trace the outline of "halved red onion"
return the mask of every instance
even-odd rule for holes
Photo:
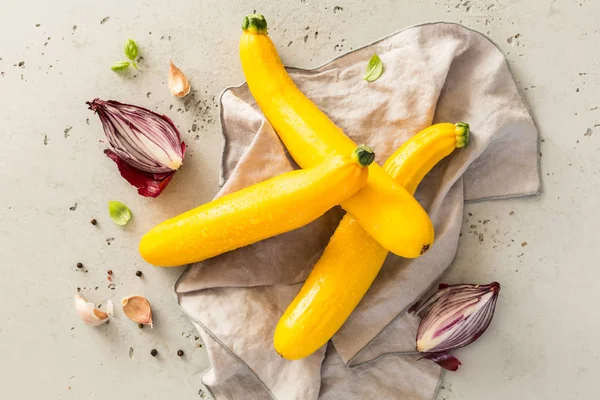
[[[408,311],[413,312],[422,317],[417,333],[416,344],[417,351],[428,354],[423,358],[427,358],[450,370],[456,370],[461,362],[446,352],[463,347],[473,342],[483,334],[492,320],[500,288],[500,283],[494,282],[488,285],[480,285],[470,284],[452,285],[440,284],[440,290],[421,305],[415,305]]]
[[[108,141],[109,149],[105,150],[105,154],[116,163],[121,174],[129,183],[137,188],[140,195],[148,197],[157,197],[166,187],[171,180],[174,173],[181,167],[186,149],[185,143],[181,142],[180,133],[174,124],[169,118],[142,107],[126,104],[111,100],[105,101],[97,98],[87,103],[92,111],[98,114]]]

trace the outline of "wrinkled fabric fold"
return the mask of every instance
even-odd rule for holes
[[[413,261],[390,255],[368,293],[330,343],[311,356],[297,361],[285,361],[272,349],[273,333],[278,320],[325,247],[344,212],[338,207],[305,227],[188,267],[174,288],[180,305],[199,327],[213,366],[202,378],[217,399],[354,399],[373,398],[430,400],[438,385],[440,367],[414,354],[414,340],[419,320],[405,312],[446,270],[456,255],[463,215],[463,202],[537,194],[540,189],[537,132],[501,51],[483,35],[456,24],[436,23],[409,28],[338,58],[314,70],[287,69],[299,88],[357,143],[365,143],[374,149],[380,164],[413,134],[436,122],[468,122],[472,130],[470,147],[456,151],[430,171],[415,195],[433,219],[437,240],[427,254]],[[226,90],[221,97],[221,119],[225,143],[222,164],[223,187],[218,197],[256,183],[296,167],[244,85]],[[362,79],[367,61],[376,52],[385,64],[384,74],[371,84]]]

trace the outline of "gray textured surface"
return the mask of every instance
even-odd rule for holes
[[[600,392],[594,380],[599,372],[600,347],[596,339],[600,324],[589,308],[597,303],[594,291],[598,274],[592,254],[596,232],[600,227],[594,200],[598,195],[596,172],[600,111],[596,104],[600,82],[597,71],[600,56],[597,25],[600,3],[589,1],[468,2],[300,0],[284,2],[179,1],[174,4],[145,1],[95,2],[30,0],[11,3],[0,15],[0,87],[2,111],[0,193],[0,247],[3,275],[0,285],[0,385],[6,398],[127,399],[198,398],[196,373],[208,367],[208,356],[196,344],[192,326],[171,296],[171,286],[181,270],[148,268],[134,250],[140,234],[165,216],[210,199],[217,191],[221,139],[216,98],[223,88],[243,81],[236,53],[241,17],[257,9],[271,21],[271,32],[286,64],[312,68],[337,55],[411,24],[435,20],[457,21],[486,33],[504,49],[540,128],[544,192],[539,198],[468,204],[458,258],[446,281],[501,282],[503,287],[494,324],[480,342],[456,353],[463,362],[461,372],[445,375],[438,399],[573,399],[598,397]],[[114,165],[102,153],[100,124],[83,103],[95,97],[110,98],[148,106],[172,116],[190,147],[185,167],[158,200],[142,199],[118,176]],[[74,314],[72,296],[78,286],[92,302],[136,293],[146,295],[155,307],[156,328],[140,330],[119,312],[112,324],[95,329],[84,326]],[[164,83],[170,57],[191,77],[196,97],[186,105],[170,96]],[[121,45],[130,36],[142,46],[142,72],[117,75],[107,67],[122,58]],[[124,230],[107,217],[106,202],[112,198],[128,203],[136,216]],[[115,290],[109,290],[105,270],[113,269]],[[75,270],[78,260],[86,264],[87,273]],[[148,351],[156,347],[161,355],[153,360]],[[179,347],[187,353],[183,359],[174,355]],[[143,279],[133,275],[136,269],[144,270]],[[97,228],[88,223],[93,216],[99,220]]]

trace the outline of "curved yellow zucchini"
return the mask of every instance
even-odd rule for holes
[[[244,21],[240,44],[240,54],[242,66],[249,88],[262,111],[274,128],[296,162],[304,169],[318,164],[333,154],[347,154],[357,145],[298,89],[287,73],[267,32],[266,21],[262,15],[249,15]],[[374,163],[370,167],[368,183],[356,195],[344,201],[341,206],[352,215],[361,226],[386,249],[402,257],[414,258],[424,253],[432,244],[434,237],[433,226],[425,211],[411,195],[400,185],[396,183],[384,172],[382,168]]]
[[[372,150],[365,146],[359,146],[352,153],[348,152],[346,156],[334,156],[329,160],[313,168],[288,172],[212,201],[157,225],[142,238],[139,247],[140,254],[149,263],[159,266],[177,266],[200,261],[306,225],[322,215],[328,210],[354,194],[367,182],[368,168],[374,158]]]
[[[325,344],[340,328],[356,307],[374,280],[385,260],[388,252],[362,228],[350,214],[346,214],[331,239],[328,245],[299,292],[280,319],[274,334],[274,347],[284,358],[293,360],[308,356]],[[427,128],[410,139],[393,154],[384,165],[385,171],[394,179],[413,193],[423,178],[435,164],[448,155],[455,149],[466,146],[469,140],[469,128],[467,124],[440,123]]]

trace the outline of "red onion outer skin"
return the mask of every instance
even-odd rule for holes
[[[493,317],[500,288],[500,283],[494,282],[488,285],[476,285],[472,284],[452,285],[440,284],[440,290],[421,305],[415,305],[408,311],[415,312],[422,317],[417,334],[417,351],[425,354],[423,358],[430,359],[446,369],[454,371],[459,367],[460,361],[448,353],[448,351],[466,346],[479,338],[488,327]]]
[[[126,104],[111,100],[105,101],[98,99],[85,103],[100,117],[107,140],[108,149],[104,151],[107,156],[116,163],[122,177],[132,185],[137,188],[140,195],[148,197],[157,197],[167,186],[182,163],[186,148],[185,143],[181,142],[180,134],[173,122],[167,117],[142,107]]]
[[[439,365],[443,368],[449,371],[457,371],[460,365],[462,365],[460,361],[455,357],[446,352],[442,352],[440,353],[427,353],[422,357],[437,363]]]
[[[154,198],[158,197],[170,182],[176,171],[160,174],[153,174],[136,169],[128,164],[122,159],[118,157],[115,153],[108,149],[107,148],[104,152],[109,158],[115,162],[122,177],[133,186],[137,188],[139,194],[145,197],[150,197]],[[182,141],[181,145],[183,154],[185,153],[186,145]]]

